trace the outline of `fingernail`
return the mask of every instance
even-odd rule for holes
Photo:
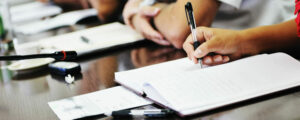
[[[161,34],[157,34],[156,37],[161,40],[164,40],[164,38]]]
[[[202,54],[202,51],[201,50],[197,50],[194,52],[194,56],[199,57],[200,54]]]
[[[155,8],[154,11],[155,15],[156,14],[158,13],[160,9],[159,8]]]
[[[162,36],[159,34],[155,34],[154,37],[159,40],[163,40],[163,36]]]
[[[221,62],[222,60],[222,58],[220,57],[218,57],[214,60],[217,62]]]
[[[229,61],[229,57],[225,57],[223,61],[224,62],[228,62]]]
[[[160,40],[161,43],[167,45],[171,44],[167,41],[165,40],[164,40]]]
[[[204,62],[208,64],[211,64],[212,63],[211,59],[205,59],[205,61]]]
[[[197,59],[193,58],[194,65],[195,64],[199,63],[198,62]]]

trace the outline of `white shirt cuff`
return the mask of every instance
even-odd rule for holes
[[[227,4],[236,8],[239,9],[243,0],[218,0],[221,2]]]

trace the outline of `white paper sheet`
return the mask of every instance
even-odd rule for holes
[[[52,37],[48,38],[41,39],[41,40],[23,44],[17,46],[16,48],[18,53],[19,53],[23,52],[18,50],[28,50],[26,49],[33,50],[40,50],[45,53],[45,52],[49,53],[60,50],[74,50],[80,55],[91,52],[96,50],[103,49],[115,46],[120,45],[136,42],[144,39],[141,35],[127,26],[117,22],[109,24],[103,25],[83,30],[70,33]],[[88,41],[90,42],[85,42],[80,38],[83,36],[90,40]]]
[[[131,108],[147,105],[151,104],[151,102],[146,100],[139,96],[138,96],[130,91],[129,91],[121,86],[120,86],[112,88],[103,90],[96,92],[91,93],[60,100],[51,102],[48,103],[51,108],[59,118],[60,119],[68,120],[71,119],[81,118],[87,116],[102,114],[108,112],[114,111]]]
[[[126,72],[116,73],[116,80],[130,87],[135,87],[131,83],[139,84],[138,86],[146,85],[151,87],[151,89],[155,90],[157,95],[151,95],[154,96],[159,96],[162,98],[154,98],[152,99],[163,100],[170,107],[186,115],[212,109],[218,107],[255,97],[260,96],[277,91],[300,85],[300,62],[284,53],[276,53],[269,55],[265,54],[247,58],[226,64],[201,69],[198,65],[195,65],[186,58],[165,63],[155,65]],[[148,88],[146,93],[151,92]]]
[[[12,15],[12,22],[16,24],[23,22],[27,22],[32,20],[36,20],[40,19],[44,17],[48,17],[51,16],[56,15],[62,12],[62,9],[59,7],[55,5],[51,4],[47,4],[39,2],[33,2],[29,3],[15,6],[12,7],[10,11]]]
[[[38,21],[22,25],[15,27],[16,32],[22,33],[26,35],[35,34],[56,28],[67,26],[75,25],[77,22],[85,18],[98,15],[97,14],[97,10],[95,9],[87,9],[83,10],[80,10],[64,13],[53,18],[47,19],[42,21]]]

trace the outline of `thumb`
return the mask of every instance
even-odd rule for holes
[[[218,42],[214,39],[212,39],[203,43],[195,50],[194,55],[196,58],[201,58],[212,52],[220,51],[218,50],[221,49],[220,43],[219,45]]]
[[[143,6],[139,12],[140,14],[144,16],[153,17],[157,15],[160,11],[160,8],[153,7],[149,6],[145,6],[144,8]]]

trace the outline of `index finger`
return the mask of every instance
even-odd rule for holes
[[[195,49],[196,49],[198,48],[194,48],[193,43],[194,45],[194,42],[192,34],[190,34],[184,44],[183,47],[187,54],[190,60],[193,60],[196,64],[197,62],[197,58],[193,55],[195,51]],[[196,33],[196,37],[197,41],[200,41],[198,42],[203,43],[205,40],[205,38],[203,34],[204,31],[202,30],[206,28],[204,27],[200,27],[196,29],[198,30]]]
[[[132,23],[131,20],[133,16],[137,13],[138,13],[138,9],[130,9],[132,10],[124,11],[124,14],[123,15],[125,24],[131,26],[129,27],[134,28]]]
[[[187,54],[189,59],[192,60],[193,59],[192,56],[193,58],[194,49],[193,44],[192,35],[189,35],[185,42],[184,41],[183,48]]]
[[[160,8],[150,6],[147,6],[140,8],[139,14],[140,14],[144,16],[154,17],[155,16],[160,12]]]

